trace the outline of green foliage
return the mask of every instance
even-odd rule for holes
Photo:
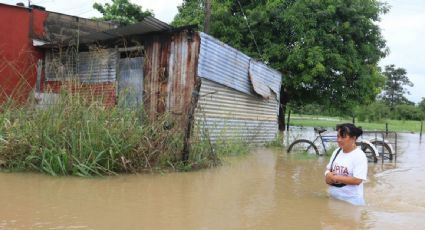
[[[372,103],[369,105],[358,106],[355,112],[356,118],[360,121],[380,122],[385,120],[391,118],[391,113],[389,108],[385,103],[379,101]]]
[[[373,101],[383,86],[384,79],[378,68],[378,61],[387,54],[386,47],[378,26],[379,14],[387,12],[387,7],[376,0],[357,0],[353,1],[325,0],[314,1],[310,0],[295,1],[291,0],[250,1],[212,0],[212,5],[210,33],[214,36],[253,57],[264,61],[283,73],[283,93],[286,101],[306,103],[315,102],[348,111],[354,105]],[[184,0],[173,23],[177,26],[189,24],[196,24],[202,29],[204,17],[204,8],[203,1],[195,0]],[[334,103],[337,99],[340,103]]]
[[[403,86],[413,86],[413,84],[406,75],[406,70],[402,68],[397,68],[393,65],[387,65],[383,74],[385,75],[386,79],[385,83],[384,92],[381,97],[384,102],[390,106],[391,110],[393,110],[397,104],[412,104],[404,95],[409,92]]]
[[[204,11],[203,12],[204,6],[204,0],[199,0],[195,1],[191,0],[193,1],[183,1],[182,5],[181,5],[177,7],[179,12],[175,17],[172,23],[170,23],[174,26],[196,25],[202,29],[203,25]]]
[[[425,99],[423,96],[422,99],[419,103],[418,106],[421,111],[425,114]]]
[[[166,125],[172,123],[168,115],[161,116],[153,121],[147,118],[141,109],[128,109],[116,107],[106,109],[100,102],[77,95],[63,93],[55,104],[49,107],[41,109],[35,109],[31,107],[16,107],[5,104],[1,106],[0,121],[0,168],[14,170],[36,170],[52,175],[74,175],[81,176],[108,175],[123,172],[138,172],[147,170],[164,169],[169,168],[178,169],[177,165],[183,165],[180,158],[182,147],[182,133],[177,129]],[[187,162],[188,166],[197,162]],[[196,155],[191,158],[196,160]]]
[[[103,5],[98,3],[94,3],[93,8],[103,14],[101,20],[108,21],[113,21],[118,22],[123,25],[127,25],[136,23],[142,21],[145,17],[149,16],[153,16],[152,12],[148,10],[147,11],[143,11],[141,6],[131,3],[127,0],[112,0],[112,4],[106,3]]]
[[[415,105],[407,104],[398,104],[400,105],[396,105],[394,109],[391,117],[394,119],[401,120],[416,120],[418,121],[423,120],[425,119],[425,115],[423,111],[420,110],[420,108],[413,106]]]
[[[284,148],[285,146],[283,138],[284,138],[283,132],[279,132],[276,136],[271,142],[267,143],[266,144],[267,147],[273,147],[280,148]]]
[[[192,139],[191,158],[193,162],[197,162],[197,164],[203,164],[208,166],[215,166],[221,164],[221,157],[242,155],[246,154],[250,151],[252,146],[250,146],[248,141],[237,138],[231,138],[225,133],[229,130],[226,126],[220,130],[220,135],[216,138],[215,142],[211,142],[208,129],[202,127],[202,121],[200,122],[198,121],[195,126],[194,132],[192,134]],[[199,168],[195,163],[194,168]]]
[[[140,108],[104,107],[101,101],[76,94],[62,93],[53,105],[44,108],[22,107],[13,106],[13,102],[0,105],[0,161],[0,169],[17,170],[34,170],[56,176],[61,175],[91,176],[108,175],[124,172],[139,172],[157,170],[181,170],[185,171],[219,165],[221,156],[237,155],[246,153],[251,149],[245,141],[220,139],[214,145],[207,139],[202,137],[195,132],[192,138],[189,160],[184,162],[180,159],[183,147],[183,135],[181,130],[173,125],[172,117],[167,114],[157,117],[153,120],[148,118]]]

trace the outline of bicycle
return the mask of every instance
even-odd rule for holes
[[[292,142],[287,149],[287,153],[299,153],[314,154],[318,156],[329,155],[325,143],[328,142],[336,142],[336,136],[330,135],[321,135],[328,130],[321,128],[314,128],[316,136],[314,140],[312,141],[305,139],[298,139]],[[361,147],[362,151],[366,154],[368,161],[377,163],[378,159],[378,151],[372,143],[366,140],[360,140],[356,142],[356,145]],[[319,154],[319,149],[315,143],[319,140],[324,150],[324,154]]]
[[[391,144],[386,140],[373,139],[371,142],[375,146],[378,151],[378,155],[381,157],[383,157],[383,160],[388,160],[392,161],[393,159],[394,152],[395,152]]]

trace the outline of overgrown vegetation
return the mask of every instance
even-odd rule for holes
[[[214,150],[209,141],[195,135],[192,139],[192,149],[189,160],[185,162],[181,161],[181,152],[183,144],[182,132],[175,127],[170,127],[172,117],[166,114],[158,117],[153,120],[148,118],[142,109],[115,107],[107,108],[100,101],[74,94],[62,92],[54,104],[40,109],[33,106],[15,106],[12,101],[1,105],[0,122],[0,168],[15,171],[29,170],[42,172],[52,175],[73,175],[80,176],[111,175],[124,172],[128,173],[162,170],[188,170],[216,165],[220,162],[219,156],[250,151],[246,144],[238,141],[221,143]]]

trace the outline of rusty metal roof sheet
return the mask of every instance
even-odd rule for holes
[[[80,37],[79,43],[83,44],[101,41],[118,38],[130,35],[136,35],[147,34],[147,33],[163,31],[172,29],[172,26],[153,17],[149,16],[142,21],[138,23],[105,31],[101,32],[94,33],[84,36]]]
[[[167,31],[172,29],[172,26],[153,17],[149,16],[142,21],[138,23],[122,27],[107,30],[99,32],[92,33],[79,37],[78,42],[80,44],[87,44],[114,39],[121,38],[126,36],[135,35],[141,35],[156,32]],[[49,43],[38,45],[41,47],[52,47],[63,46],[63,45],[67,46],[71,45],[76,42],[72,39],[67,39],[69,40],[58,43]]]

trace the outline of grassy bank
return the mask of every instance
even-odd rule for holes
[[[385,131],[387,125],[388,131],[401,132],[410,132],[419,133],[421,129],[421,121],[399,120],[387,120],[380,122],[363,122],[355,121],[355,124],[362,127],[364,130],[373,131]],[[324,127],[335,128],[336,124],[344,123],[348,122],[351,123],[352,119],[347,118],[331,117],[304,115],[295,114],[291,116],[290,121],[290,125],[293,126],[319,127]]]
[[[88,100],[78,95],[71,95],[63,93],[55,104],[41,109],[30,106],[15,106],[11,103],[0,105],[0,169],[14,171],[38,171],[53,175],[75,175],[79,176],[110,175],[120,173],[129,173],[159,170],[188,170],[215,165],[219,162],[219,157],[229,153],[242,153],[250,151],[246,144],[236,141],[221,145],[213,151],[209,142],[196,136],[192,138],[192,149],[188,161],[182,163],[181,156],[183,145],[183,132],[174,126],[171,116],[166,115],[156,117],[154,121],[148,118],[142,109],[128,109],[119,107],[107,108],[95,100]]]

